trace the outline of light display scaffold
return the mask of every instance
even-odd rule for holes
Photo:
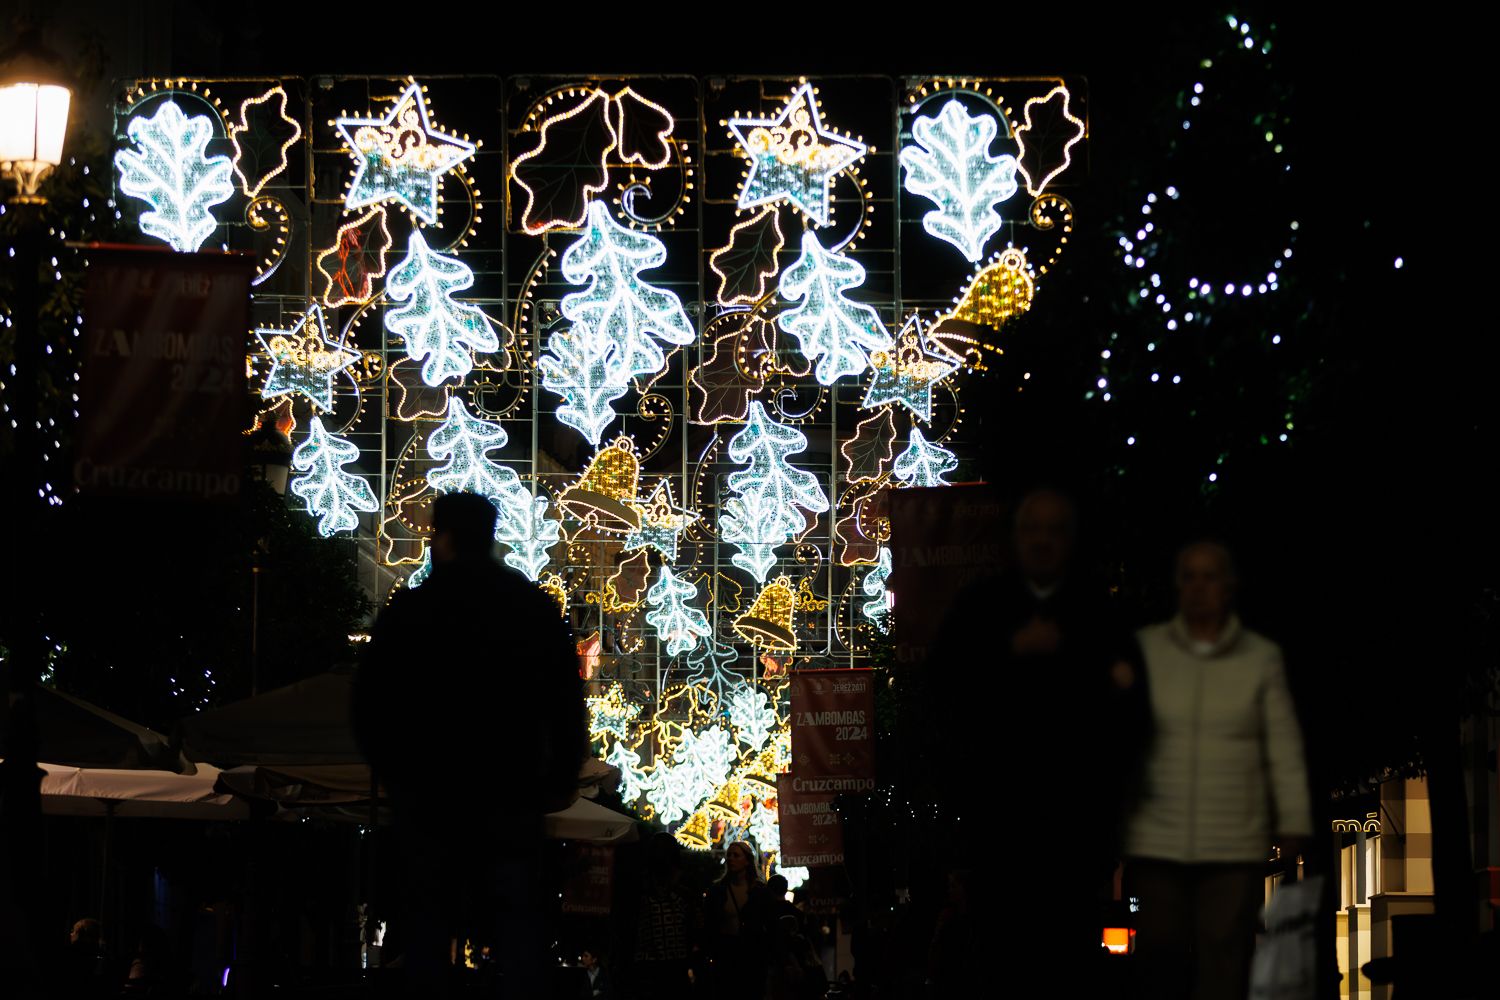
[[[116,121],[118,202],[139,222],[142,242],[251,251],[260,257],[246,350],[261,423],[291,424],[304,480],[288,501],[305,505],[324,532],[358,547],[362,576],[378,597],[427,578],[431,500],[443,490],[477,488],[502,507],[497,551],[555,598],[589,648],[591,732],[598,755],[621,770],[621,795],[696,850],[749,838],[772,865],[777,851],[776,774],[788,768],[787,669],[855,666],[891,621],[885,492],[963,480],[963,381],[994,370],[1010,319],[1032,307],[1073,228],[1066,187],[1081,180],[1087,96],[1069,79],[737,79],[655,78],[513,79],[477,77],[141,81],[122,86]]]

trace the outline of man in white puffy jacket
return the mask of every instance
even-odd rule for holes
[[[1142,629],[1138,635],[1147,670],[1154,728],[1140,801],[1127,826],[1124,846],[1133,894],[1139,896],[1138,952],[1153,1000],[1226,998],[1245,1000],[1258,913],[1263,901],[1264,868],[1273,841],[1295,852],[1311,833],[1311,810],[1301,735],[1277,644],[1243,627],[1233,609],[1235,574],[1230,552],[1219,543],[1199,542],[1180,552],[1177,566],[1178,614],[1171,621]]]

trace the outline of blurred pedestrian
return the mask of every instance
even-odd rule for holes
[[[778,872],[766,880],[765,935],[769,948],[766,1000],[806,1000],[823,997],[827,987],[826,974],[806,934],[802,912],[788,899],[789,885],[786,877]]]
[[[705,895],[704,922],[704,956],[707,966],[708,995],[716,1000],[763,1000],[768,949],[764,933],[767,892],[759,878],[755,854],[746,841],[734,841],[725,848],[725,872]]]
[[[438,496],[433,506],[430,576],[420,587],[399,592],[375,623],[367,655],[356,678],[354,716],[359,742],[392,801],[404,875],[406,966],[411,995],[433,1000],[452,986],[452,943],[458,935],[500,942],[499,968],[507,996],[530,998],[545,995],[548,901],[540,887],[542,816],[571,802],[588,745],[586,715],[572,635],[555,602],[528,579],[493,558],[496,508],[489,500],[469,493]],[[504,774],[504,795],[475,777]]]
[[[76,921],[70,931],[69,940],[64,956],[60,979],[64,987],[64,994],[69,997],[90,998],[107,995],[101,927],[99,921],[93,918],[83,918]]]
[[[1157,734],[1147,760],[1143,796],[1126,832],[1127,875],[1141,906],[1137,919],[1137,953],[1153,1000],[1245,1000],[1258,916],[1264,897],[1264,869],[1274,838],[1290,856],[1299,852],[1312,831],[1310,802],[1301,735],[1277,644],[1243,626],[1234,610],[1237,576],[1230,551],[1220,543],[1201,540],[1182,549],[1177,560],[1178,614],[1171,620],[1140,631]]]
[[[646,842],[646,879],[637,914],[630,969],[631,995],[634,1000],[679,1000],[687,995],[690,984],[688,973],[691,949],[699,928],[699,914],[695,898],[681,882],[681,846],[672,834],[660,831]]]
[[[612,980],[604,966],[597,948],[590,946],[580,950],[579,964],[586,976],[583,995],[590,1000],[616,1000]]]
[[[1017,806],[1017,851],[1034,823],[1045,825],[1045,853],[1017,855],[1014,863],[976,867],[956,890],[972,902],[991,901],[970,911],[980,940],[1010,939],[1021,961],[1050,975],[1068,975],[1074,983],[1095,973],[1101,944],[1104,900],[1111,896],[1124,822],[1150,735],[1150,709],[1139,654],[1132,636],[1103,586],[1078,567],[1078,513],[1073,498],[1053,488],[1028,492],[1017,505],[1013,526],[1013,566],[966,587],[950,610],[928,666],[941,673],[958,706],[981,696],[994,698],[1007,717],[942,728],[928,761],[940,781],[942,810],[949,816],[973,815],[973,768],[986,759],[1010,761],[1004,780],[1005,798]],[[1000,928],[1003,898],[1029,917],[1021,926]],[[958,912],[951,881],[949,911]]]

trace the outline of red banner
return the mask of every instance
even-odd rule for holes
[[[806,789],[822,787],[821,780],[806,781],[791,773],[778,774],[777,793],[780,846],[778,865],[782,867],[822,867],[842,864],[844,848],[841,821],[832,806],[837,793]]]
[[[983,484],[892,490],[889,500],[892,571],[886,583],[893,598],[893,638],[898,659],[903,663],[926,661],[927,651],[956,596],[973,579],[999,571],[1006,557],[1007,512],[996,488]]]
[[[611,912],[615,852],[613,847],[602,845],[581,845],[578,870],[564,882],[562,898],[562,911],[568,913],[607,915]]]
[[[821,782],[821,790],[833,794],[844,792],[864,793],[874,790],[874,672],[868,669],[795,671],[791,674],[790,688],[792,769],[812,792],[811,782]]]
[[[90,248],[80,389],[80,415],[74,482],[83,493],[153,499],[232,500],[240,493],[244,466],[241,432],[249,425],[245,362],[253,260],[234,255],[172,253],[140,248]]]

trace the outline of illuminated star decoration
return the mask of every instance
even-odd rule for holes
[[[894,402],[903,405],[917,418],[924,422],[931,422],[932,392],[937,384],[957,371],[960,366],[959,360],[948,352],[934,346],[918,316],[913,314],[899,333],[896,347],[893,351],[875,352],[869,357],[873,373],[862,407],[870,409]]]
[[[140,231],[166,242],[179,252],[193,252],[199,249],[218,225],[209,208],[227,200],[235,193],[229,156],[206,156],[207,144],[214,138],[211,120],[207,115],[188,116],[170,99],[150,118],[139,115],[131,119],[126,130],[133,147],[120,150],[115,157],[121,193],[146,201],[152,207],[139,216]]]
[[[623,548],[629,550],[645,547],[653,548],[664,555],[668,563],[676,561],[679,533],[698,518],[696,514],[676,507],[669,479],[662,478],[644,504],[635,504],[641,515],[640,527],[626,537]]]
[[[437,220],[439,183],[441,176],[475,153],[477,145],[452,135],[434,130],[431,124],[421,86],[413,81],[382,118],[339,118],[334,122],[358,164],[345,201],[345,209],[351,210],[394,199],[424,223],[435,224]]]
[[[293,452],[292,467],[301,474],[291,482],[290,490],[306,502],[309,513],[319,517],[319,533],[326,537],[341,531],[351,531],[358,527],[358,512],[375,513],[380,510],[380,501],[366,480],[341,468],[359,457],[359,448],[351,442],[325,431],[320,418],[314,416],[309,424],[307,439]]]
[[[831,177],[866,155],[867,145],[823,128],[812,84],[803,82],[775,118],[732,118],[726,123],[751,163],[739,196],[738,207],[743,210],[787,199],[819,227],[829,223]]]
[[[923,224],[928,234],[957,246],[972,263],[982,259],[985,242],[999,230],[1004,222],[994,206],[1016,194],[1017,160],[1010,154],[991,155],[989,149],[1000,129],[993,115],[970,116],[957,99],[947,101],[937,117],[917,117],[911,128],[916,145],[904,148],[900,154],[906,191],[929,199],[938,207],[924,216]]]
[[[912,426],[908,448],[896,458],[893,470],[894,477],[910,486],[925,487],[949,485],[942,477],[957,468],[958,460],[954,453],[940,446],[927,442],[918,427]]]
[[[603,695],[585,698],[589,716],[589,737],[597,739],[609,733],[622,740],[628,738],[630,726],[641,712],[642,706],[638,703],[626,701],[622,685],[617,682],[610,685]]]
[[[271,367],[261,394],[264,399],[295,393],[301,394],[324,412],[332,409],[334,377],[359,359],[359,354],[328,339],[321,306],[313,302],[309,310],[291,331],[257,328],[254,332],[271,360]]]

